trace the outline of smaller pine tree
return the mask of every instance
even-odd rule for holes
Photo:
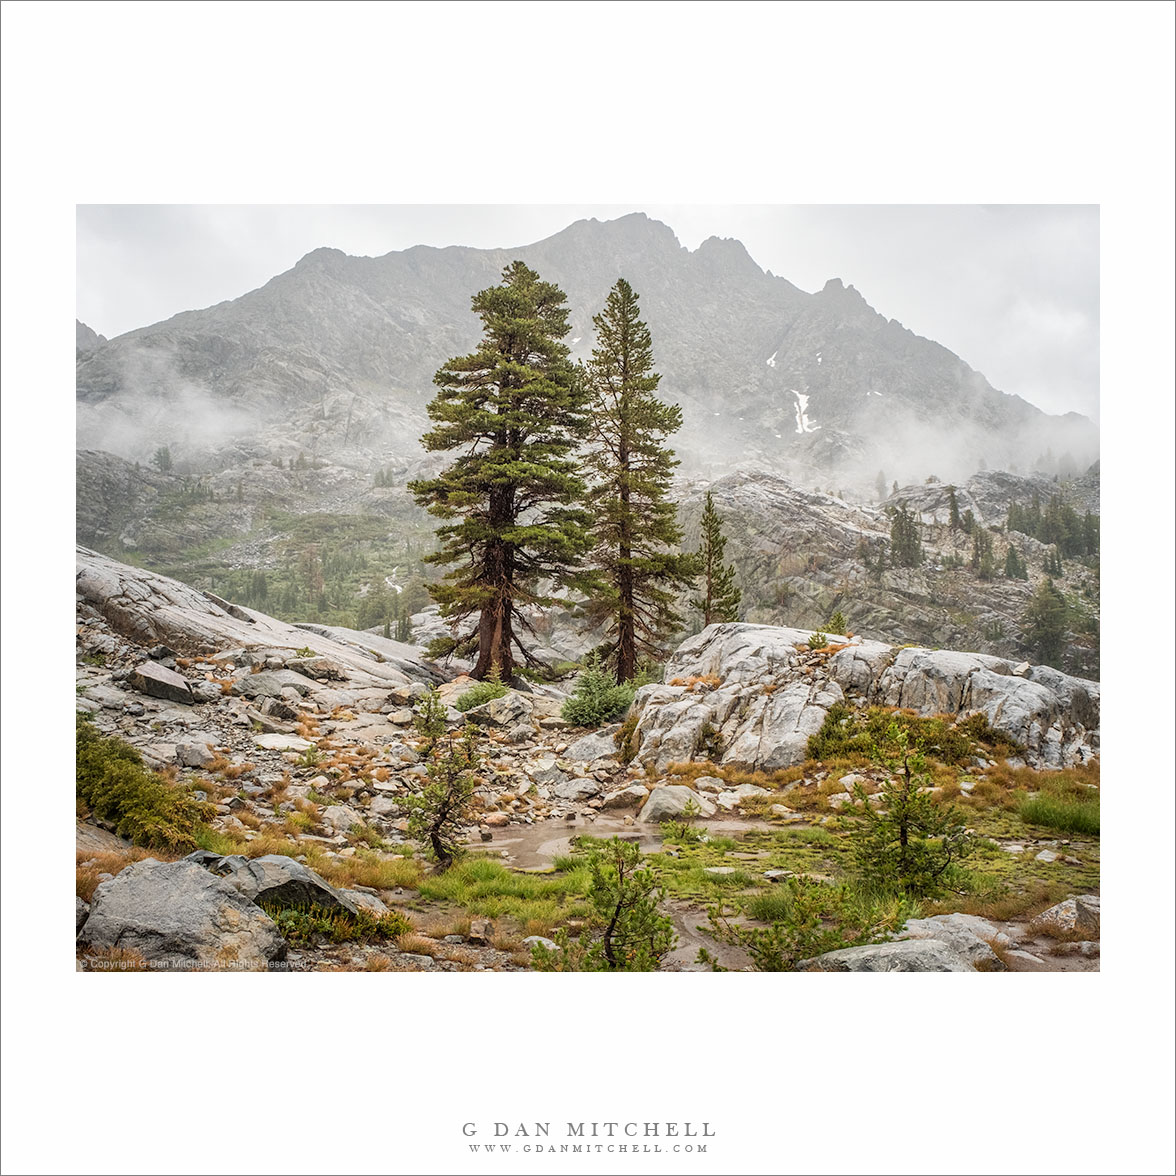
[[[950,484],[947,489],[947,495],[949,511],[949,526],[952,531],[958,531],[961,527],[961,518],[955,486]]]
[[[735,581],[735,565],[724,565],[726,539],[722,530],[722,517],[714,507],[712,494],[708,491],[701,523],[701,544],[698,555],[702,586],[700,595],[692,600],[693,607],[701,612],[703,625],[738,620],[741,592]]]
[[[1064,653],[1067,629],[1068,609],[1065,598],[1050,578],[1046,578],[1038,586],[1026,610],[1024,621],[1025,643],[1040,661],[1057,667]]]
[[[891,562],[896,567],[916,567],[923,562],[923,554],[920,523],[917,516],[907,508],[905,504],[900,504],[892,519],[891,530]]]

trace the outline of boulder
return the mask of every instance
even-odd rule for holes
[[[291,670],[264,671],[243,676],[235,684],[237,691],[246,698],[257,699],[268,697],[282,698],[284,689],[289,688],[304,696],[313,688],[305,677]]]
[[[313,746],[312,742],[297,735],[277,733],[254,735],[253,742],[257,747],[265,750],[282,751],[306,751]]]
[[[533,948],[539,946],[549,951],[555,952],[559,950],[558,945],[551,939],[543,936],[535,935],[525,937],[522,942],[524,947],[529,948]]]
[[[1057,933],[1070,934],[1077,931],[1098,939],[1100,932],[1100,896],[1083,895],[1070,898],[1042,912],[1031,923],[1031,930],[1048,934]]]
[[[95,948],[122,948],[137,951],[148,963],[180,969],[262,969],[286,956],[286,943],[269,917],[225,880],[215,876],[194,861],[160,862],[147,858],[129,866],[95,890],[89,916],[78,937],[81,946]]]
[[[194,704],[194,699],[191,690],[185,678],[175,671],[153,662],[143,662],[131,672],[128,681],[138,691],[149,696],[183,704]]]
[[[586,735],[570,744],[564,754],[566,759],[581,762],[589,762],[604,758],[616,758],[617,747],[612,734],[619,729],[616,724],[607,728]]]
[[[566,802],[576,802],[585,800],[598,794],[601,790],[601,783],[592,779],[577,777],[565,781],[555,786],[552,791],[553,797]]]
[[[719,793],[715,798],[715,803],[725,811],[729,811],[739,806],[744,800],[757,796],[769,795],[768,790],[751,784],[742,784],[733,789]]]
[[[352,809],[344,805],[332,805],[323,809],[321,816],[322,821],[338,833],[345,833],[354,827],[363,823],[361,816]]]
[[[89,914],[89,905],[83,901],[80,897],[76,897],[76,920],[75,935],[79,934]]]
[[[486,726],[510,728],[532,717],[532,704],[519,693],[512,690],[503,697],[491,700],[465,712],[465,720]]]
[[[210,861],[203,854],[196,862],[222,878],[244,897],[254,902],[265,901],[291,907],[318,906],[327,909],[343,909],[352,914],[356,913],[356,904],[342,892],[334,888],[315,872],[292,858],[282,855],[266,855],[252,860],[239,855],[223,856]]]
[[[937,940],[907,940],[890,943],[853,947],[830,952],[801,963],[800,969],[807,971],[842,972],[970,972],[974,969],[964,958],[945,944]]]
[[[643,823],[657,823],[681,816],[691,800],[697,805],[702,816],[712,816],[716,811],[714,803],[708,798],[683,785],[663,785],[651,790],[638,818]]]
[[[377,896],[358,889],[344,889],[337,892],[359,909],[363,909],[380,918],[388,913],[388,908]]]
[[[201,768],[212,762],[215,757],[206,744],[198,742],[181,742],[176,745],[176,760],[180,765],[195,768]]]
[[[908,921],[901,934],[900,940],[916,939],[941,942],[968,961],[978,971],[1004,971],[1005,967],[990,945],[994,942],[1003,947],[1010,947],[1012,941],[993,924],[977,916],[953,913]]]
[[[643,785],[635,783],[606,796],[601,807],[605,810],[635,808],[644,802],[649,792]]]

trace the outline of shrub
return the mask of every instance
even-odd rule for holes
[[[827,647],[829,643],[828,634],[818,631],[812,634],[808,640],[809,649],[816,650],[823,649]]]
[[[496,665],[485,680],[478,682],[464,693],[454,702],[454,706],[458,711],[465,712],[492,700],[503,697],[508,693],[508,688],[502,681]]]
[[[460,738],[450,735],[433,746],[427,768],[427,778],[419,794],[402,796],[399,801],[408,814],[408,834],[414,839],[428,844],[440,869],[448,869],[460,854],[462,833],[472,818],[471,804],[476,783],[475,773],[482,763],[477,744],[478,731],[469,725]]]
[[[670,919],[657,911],[662,895],[653,872],[644,866],[639,845],[614,837],[591,849],[588,864],[592,879],[587,892],[592,911],[578,939],[573,942],[564,929],[556,933],[556,951],[536,945],[533,951],[534,967],[541,971],[656,971],[665,955],[675,946],[676,936]]]
[[[577,680],[574,692],[566,701],[561,710],[561,715],[564,720],[576,726],[587,727],[597,727],[622,715],[632,703],[636,688],[632,682],[618,685],[607,672],[603,670],[598,659],[590,659]]]
[[[302,945],[312,945],[321,938],[333,943],[352,942],[381,942],[395,939],[411,930],[411,926],[401,913],[392,913],[380,916],[361,907],[354,916],[342,909],[328,910],[316,905],[285,907],[263,900],[259,904],[274,921],[280,933],[290,942]]]
[[[858,710],[838,702],[830,707],[821,729],[809,739],[808,752],[810,759],[821,760],[863,755],[873,759],[895,753],[897,749],[891,745],[892,729],[905,737],[913,748],[946,764],[959,764],[973,754],[973,745],[967,735],[942,719],[877,708]]]
[[[613,737],[618,750],[617,757],[620,763],[625,764],[630,762],[636,754],[637,750],[635,736],[638,719],[637,713],[630,713]]]
[[[749,917],[770,924],[764,928],[731,921],[723,905],[708,909],[709,932],[715,939],[744,949],[756,971],[792,971],[802,961],[823,953],[880,939],[918,912],[907,898],[884,890],[829,886],[806,879],[787,879],[767,894],[754,896],[744,904]],[[716,971],[725,970],[704,947],[698,954],[698,960]]]
[[[414,708],[413,726],[417,734],[424,742],[421,752],[422,758],[428,758],[439,739],[446,733],[447,727],[446,709],[440,698],[439,690],[432,686]]]
[[[866,884],[890,890],[898,888],[912,895],[931,895],[941,890],[951,868],[972,851],[976,844],[953,808],[941,806],[923,789],[930,779],[921,752],[911,749],[909,733],[892,723],[885,748],[877,752],[877,761],[890,772],[875,809],[860,784],[855,787],[856,806],[844,814],[857,819],[851,834],[858,873]]]
[[[842,611],[838,609],[829,619],[826,627],[829,632],[841,635],[846,635],[848,630],[848,623]]]
[[[214,811],[212,805],[196,800],[189,791],[146,769],[137,750],[119,739],[103,737],[91,723],[79,716],[76,722],[76,796],[100,818],[115,823],[117,833],[129,839],[136,845],[172,850],[191,850],[197,847],[197,837]]]

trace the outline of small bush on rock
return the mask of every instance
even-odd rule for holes
[[[496,665],[485,680],[477,683],[460,696],[454,703],[454,708],[463,713],[492,700],[503,697],[508,693],[508,688],[502,681]]]
[[[632,703],[636,688],[632,681],[618,685],[608,673],[602,669],[599,660],[591,659],[586,664],[576,683],[574,692],[562,706],[561,715],[564,720],[576,726],[587,727],[597,727],[621,716]]]
[[[104,737],[90,722],[79,716],[76,723],[76,796],[100,819],[114,823],[118,834],[138,845],[173,850],[191,850],[197,847],[197,837],[214,811],[211,805],[199,801],[187,790],[146,769],[138,751],[120,739]]]

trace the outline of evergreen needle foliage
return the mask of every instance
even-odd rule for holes
[[[874,807],[859,783],[855,789],[857,804],[847,814],[859,821],[854,833],[856,863],[864,884],[889,890],[899,889],[913,896],[932,895],[942,890],[950,868],[971,853],[976,843],[952,807],[941,805],[923,788],[931,783],[922,749],[912,745],[909,731],[894,721],[887,728],[885,739],[877,744],[874,759],[887,769],[888,777]]]
[[[117,833],[137,845],[170,850],[189,850],[197,848],[197,835],[205,829],[204,822],[212,816],[212,806],[199,801],[187,790],[146,769],[138,750],[121,740],[105,737],[87,720],[79,715],[76,721],[76,796],[98,817],[115,823]]]
[[[603,669],[598,658],[590,658],[578,678],[572,695],[566,700],[561,709],[561,718],[575,726],[595,727],[619,717],[628,709],[633,700],[637,683],[633,681],[618,684],[609,673]]]
[[[701,523],[701,545],[698,554],[698,574],[702,581],[700,595],[692,601],[693,607],[701,612],[704,627],[713,623],[737,621],[742,592],[735,582],[735,566],[723,564],[726,541],[722,531],[722,518],[714,506],[712,494],[708,491]]]
[[[924,557],[921,538],[921,528],[918,517],[901,503],[892,516],[890,539],[890,553],[893,566],[913,568],[921,565]]]
[[[458,652],[478,651],[473,677],[484,678],[496,664],[504,682],[513,680],[517,650],[530,662],[515,625],[528,629],[519,606],[566,604],[550,592],[572,584],[589,542],[583,500],[585,490],[574,455],[587,429],[586,391],[562,341],[569,330],[564,292],[516,260],[504,270],[501,284],[475,294],[472,303],[484,326],[484,336],[474,353],[449,360],[433,377],[439,391],[427,409],[436,426],[421,439],[428,451],[461,451],[439,477],[409,483],[416,501],[446,523],[438,529],[439,549],[425,559],[439,565],[456,565],[429,591],[455,625],[477,616],[477,623],[458,638]]]
[[[1025,613],[1025,640],[1030,650],[1041,662],[1056,666],[1061,662],[1066,642],[1068,614],[1068,607],[1065,598],[1049,577],[1039,583]]]
[[[440,870],[447,870],[462,852],[462,834],[472,821],[472,802],[477,780],[476,774],[481,765],[477,729],[468,725],[460,738],[451,734],[437,740],[431,750],[427,766],[427,777],[421,792],[404,796],[400,802],[408,812],[408,835],[414,839],[429,846]]]
[[[658,904],[663,896],[654,873],[644,865],[639,845],[614,837],[591,851],[588,861],[591,878],[588,894],[591,911],[586,925],[574,942],[563,929],[555,934],[556,951],[537,945],[532,952],[536,971],[655,971],[677,942],[671,919],[659,913]]]
[[[660,377],[654,370],[650,331],[638,315],[638,298],[627,281],[619,279],[609,294],[602,312],[593,318],[598,340],[584,374],[591,393],[591,444],[585,462],[592,484],[587,499],[592,512],[593,566],[596,574],[584,612],[593,623],[605,622],[609,642],[605,655],[615,666],[615,680],[620,684],[634,677],[640,657],[662,658],[668,641],[682,624],[674,606],[679,591],[689,585],[695,576],[695,558],[678,550],[682,540],[674,503],[669,497],[672,472],[679,462],[663,440],[681,427],[682,410],[657,398]]]

